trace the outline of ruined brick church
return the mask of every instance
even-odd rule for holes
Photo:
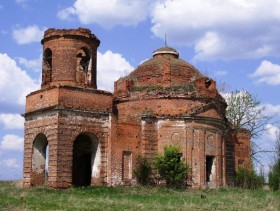
[[[97,89],[97,49],[100,43],[99,39],[87,29],[78,29],[47,29],[42,40],[43,50],[42,81],[41,89],[31,93],[26,97],[25,124],[24,157],[24,174],[23,187],[29,187],[43,185],[47,185],[54,188],[65,188],[74,186],[104,185],[109,186],[134,184],[133,169],[135,169],[137,157],[141,155],[153,160],[158,153],[162,153],[165,145],[179,145],[181,149],[181,156],[192,169],[191,177],[188,181],[188,186],[194,188],[201,188],[227,186],[231,184],[234,172],[238,166],[250,167],[250,133],[245,130],[240,130],[236,133],[231,130],[225,116],[226,102],[217,91],[215,81],[203,75],[192,65],[179,58],[179,54],[174,48],[164,47],[154,51],[151,58],[137,67],[133,72],[115,82],[113,93]]]

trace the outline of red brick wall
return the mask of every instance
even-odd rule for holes
[[[251,153],[250,146],[250,133],[248,130],[244,129],[239,129],[236,135],[235,144],[234,146],[235,150],[235,164],[236,168],[241,167],[251,170],[252,166],[250,154]]]
[[[195,100],[191,99],[179,99],[181,98],[173,99],[168,99],[153,98],[139,101],[137,100],[133,100],[123,103],[118,104],[118,119],[120,122],[124,121],[135,120],[139,119],[140,116],[145,115],[167,117],[171,117],[189,116],[193,114],[197,114],[202,111],[198,110],[209,103],[204,99]],[[220,119],[222,118],[219,113],[215,110],[210,109],[208,113],[209,117]],[[203,116],[203,114],[200,115]]]
[[[58,127],[57,122],[58,118],[58,114],[54,114],[52,115],[46,116],[43,118],[34,118],[26,119],[25,123],[24,144],[24,171],[23,178],[24,176],[23,185],[25,187],[35,186],[39,183],[42,184],[42,178],[37,181],[36,172],[32,171],[33,144],[33,142],[36,136],[41,133],[46,136],[49,143],[53,143],[57,142]],[[50,157],[49,162],[50,165],[49,170],[50,170],[49,175],[49,183],[50,185],[56,181],[56,177],[57,165],[56,158],[55,154],[51,155],[54,151],[51,146],[49,149],[50,153]],[[52,144],[53,147],[56,144]]]
[[[41,109],[58,105],[59,88],[53,88],[52,89],[48,89],[42,90],[37,91],[30,94],[26,97],[26,104],[25,111],[26,113]]]
[[[181,146],[184,159],[191,167],[193,171],[192,177],[188,184],[195,188],[206,188],[205,175],[205,160],[207,155],[215,157],[212,186],[215,187],[225,184],[226,171],[225,170],[225,145],[224,141],[225,125],[220,113],[215,109],[215,104],[207,105],[210,104],[202,99],[193,100],[191,99],[162,99],[157,98],[153,99],[148,99],[120,102],[117,105],[117,121],[117,137],[113,144],[113,152],[112,156],[113,160],[112,172],[114,181],[113,184],[119,184],[122,180],[121,172],[122,160],[122,151],[131,151],[134,158],[140,154],[145,156],[153,161],[157,153],[163,153],[164,146],[175,144]],[[201,115],[191,117],[192,113]],[[202,109],[200,112],[201,107],[205,107],[206,111]],[[135,162],[133,159],[133,165],[135,168]],[[216,121],[212,122],[215,117]]]
[[[61,85],[84,86],[89,87],[96,88],[96,56],[97,48],[101,42],[87,29],[80,28],[76,30],[60,30],[50,29],[46,31],[44,37],[42,41],[43,47],[43,53],[46,49],[50,49],[52,53],[51,82],[43,83],[49,80],[43,77],[50,75],[43,72],[46,71],[43,69],[42,87],[46,87],[52,85]],[[85,48],[89,50],[92,63],[92,68],[89,74],[88,83],[84,81],[81,83],[77,78],[77,58],[78,52],[81,48]]]
[[[91,184],[110,184],[111,178],[111,145],[112,127],[111,122],[112,98],[112,94],[106,91],[96,90],[96,60],[97,48],[100,42],[89,30],[81,28],[75,30],[62,30],[50,29],[46,31],[42,41],[44,53],[47,48],[47,54],[43,53],[42,89],[28,95],[26,99],[25,128],[24,174],[24,187],[40,185],[44,185],[44,172],[39,174],[32,168],[32,162],[36,162],[32,157],[34,153],[33,151],[34,139],[38,134],[42,134],[46,137],[49,147],[49,169],[48,185],[55,188],[64,188],[72,185],[72,176],[73,144],[79,134],[84,133],[96,138],[100,146],[100,165],[96,168],[100,170],[97,177],[92,177]],[[88,72],[81,72],[80,62],[86,54],[92,62],[91,68],[85,68]],[[43,169],[45,164],[41,164]]]
[[[226,132],[228,127],[225,117],[226,103],[216,90],[216,82],[209,78],[204,76],[190,64],[178,58],[172,49],[163,48],[167,51],[171,50],[173,54],[159,53],[141,65],[128,76],[120,79],[115,84],[115,91],[113,95],[105,91],[97,90],[96,83],[96,60],[97,48],[100,42],[89,30],[81,28],[75,30],[60,30],[50,29],[46,31],[42,41],[44,54],[43,59],[42,89],[28,95],[26,100],[25,129],[24,176],[24,187],[44,184],[44,175],[32,170],[33,141],[38,134],[44,134],[47,139],[49,147],[49,172],[48,185],[55,188],[64,188],[72,186],[73,145],[79,134],[85,134],[98,140],[100,145],[100,163],[96,176],[91,178],[91,184],[106,185],[133,184],[135,180],[131,177],[138,156],[143,155],[153,161],[157,153],[162,153],[165,145],[180,145],[183,157],[193,172],[187,184],[194,188],[217,187],[229,184],[235,169],[242,161],[242,165],[249,166],[250,162],[250,135],[245,131],[240,131],[236,134]],[[210,183],[206,183],[206,157],[213,158]],[[81,62],[90,58],[92,62],[92,69],[83,67]]]
[[[32,171],[33,142],[37,134],[42,133],[47,137],[49,148],[49,174],[48,185],[57,188],[63,188],[72,186],[72,166],[73,144],[75,140],[80,133],[90,133],[96,136],[101,146],[101,161],[100,174],[99,178],[93,178],[94,184],[108,184],[110,180],[107,173],[109,168],[107,163],[110,162],[108,156],[108,146],[111,140],[109,128],[111,123],[109,114],[100,116],[100,115],[94,113],[81,115],[83,113],[76,113],[76,111],[58,111],[52,110],[51,113],[45,113],[38,115],[26,117],[25,130],[25,138],[24,169],[24,187],[35,186],[42,183],[40,178],[36,177],[36,172]]]
[[[82,109],[86,110],[105,111],[110,111],[112,108],[112,94],[108,92],[90,89],[83,89],[66,86],[62,87],[54,87],[34,92],[27,96],[26,101],[26,113],[46,108],[54,106],[63,106],[69,108]]]

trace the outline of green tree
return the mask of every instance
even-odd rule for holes
[[[271,189],[276,190],[280,190],[280,133],[279,131],[275,145],[275,155],[274,164],[271,169],[271,170],[268,175],[269,181],[269,185]]]
[[[142,185],[149,185],[151,181],[152,168],[151,164],[147,158],[142,156],[140,156],[137,158],[137,162],[135,170],[134,169],[133,173],[136,178],[138,183]]]
[[[162,155],[157,155],[155,162],[155,166],[160,176],[160,178],[164,179],[167,187],[180,187],[184,185],[186,181],[189,168],[181,159],[181,150],[179,146],[169,145],[171,146],[165,146],[164,149],[164,154]]]
[[[251,132],[251,155],[252,159],[259,162],[258,157],[258,153],[271,152],[273,151],[264,150],[258,145],[256,143],[256,139],[260,137],[265,130],[268,123],[271,123],[272,118],[273,117],[265,114],[265,107],[261,105],[259,100],[247,91],[241,90],[242,91],[237,91],[226,94],[223,94],[223,96],[227,102],[228,106],[226,110],[226,116],[230,123],[232,128],[237,132],[239,128],[244,128]]]
[[[251,189],[262,188],[265,182],[265,178],[263,174],[257,175],[257,173],[253,170],[249,170],[245,168],[238,168],[235,173],[235,186],[241,188],[246,188]]]

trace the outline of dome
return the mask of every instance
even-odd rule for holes
[[[153,58],[146,61],[137,67],[134,71],[130,73],[127,77],[132,79],[137,86],[176,86],[185,84],[198,78],[202,76],[200,72],[197,69],[187,62],[179,58],[179,53],[175,49],[168,47],[163,47],[158,49],[153,52]]]
[[[153,56],[160,54],[169,54],[176,55],[178,59],[179,55],[179,53],[174,49],[170,47],[164,46],[166,47],[163,47],[158,49],[153,52]]]
[[[115,98],[121,101],[126,100],[130,100],[154,98],[206,98],[219,99],[217,100],[224,101],[216,89],[216,82],[210,78],[203,75],[193,66],[189,63],[179,58],[179,53],[175,49],[168,47],[163,47],[153,51],[153,57],[140,65],[127,76],[119,79],[115,84],[114,94]]]

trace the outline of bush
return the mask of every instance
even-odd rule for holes
[[[176,188],[184,186],[186,182],[187,176],[187,174],[189,170],[188,166],[181,160],[181,151],[179,146],[168,146],[164,147],[164,155],[157,155],[155,162],[155,166],[159,174],[160,178],[165,180],[167,188],[168,187],[176,187]]]
[[[268,175],[269,183],[270,188],[275,191],[278,190],[280,190],[280,160],[278,160],[273,166],[271,170]]]
[[[146,185],[150,184],[152,171],[152,167],[151,164],[146,157],[140,156],[137,159],[136,169],[133,172],[133,173],[136,178],[138,183],[142,185]]]
[[[265,179],[263,175],[257,175],[255,171],[253,170],[249,170],[245,168],[238,168],[236,172],[235,173],[235,186],[240,188],[244,188],[253,189],[262,188],[265,182]]]
[[[269,178],[269,185],[271,189],[276,190],[280,190],[280,133],[278,133],[277,138],[275,145],[275,158],[274,165],[272,167],[271,171],[270,171],[268,176]],[[279,130],[280,132],[280,127]]]

